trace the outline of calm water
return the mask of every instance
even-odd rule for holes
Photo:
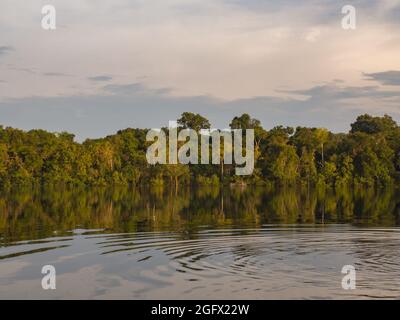
[[[212,188],[172,191],[167,188],[150,190],[122,189],[70,190],[66,189],[20,190],[0,193],[0,298],[102,299],[107,298],[138,299],[225,299],[320,298],[329,299],[352,298],[400,298],[400,197],[397,191],[343,190],[338,192],[302,189],[270,190],[263,188]],[[52,264],[57,270],[57,289],[44,291],[41,286],[42,266]],[[345,265],[353,265],[357,271],[357,290],[343,290],[341,269]]]

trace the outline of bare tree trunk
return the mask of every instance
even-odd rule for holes
[[[321,152],[322,158],[322,163],[324,168],[324,144],[323,143],[321,144],[322,154]]]
[[[224,171],[224,161],[225,160],[221,159],[221,166],[220,164],[221,168],[221,178],[220,176],[221,183],[223,181]]]
[[[224,215],[224,196],[222,188],[220,191],[220,214],[223,215]]]

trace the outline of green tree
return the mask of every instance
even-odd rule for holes
[[[183,128],[188,128],[196,130],[197,132],[201,130],[202,129],[210,129],[211,127],[209,120],[208,120],[199,114],[195,114],[190,112],[183,112],[181,116],[177,121],[179,125]]]

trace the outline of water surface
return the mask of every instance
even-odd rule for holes
[[[160,189],[143,190],[123,188],[86,190],[50,188],[4,192],[0,195],[0,299],[104,299],[108,298],[131,299],[282,299],[400,298],[400,228],[400,198],[395,190],[348,190],[336,191],[298,189],[270,190],[263,188],[203,188],[178,190]],[[41,269],[46,264],[54,265],[57,273],[57,290],[43,290],[41,286]],[[343,290],[341,269],[345,265],[353,265],[357,272],[356,290]]]

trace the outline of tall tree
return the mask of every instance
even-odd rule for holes
[[[205,118],[199,114],[197,114],[189,112],[183,112],[181,116],[177,121],[179,125],[183,128],[189,128],[197,131],[198,132],[202,129],[210,129],[211,127],[209,120]]]

